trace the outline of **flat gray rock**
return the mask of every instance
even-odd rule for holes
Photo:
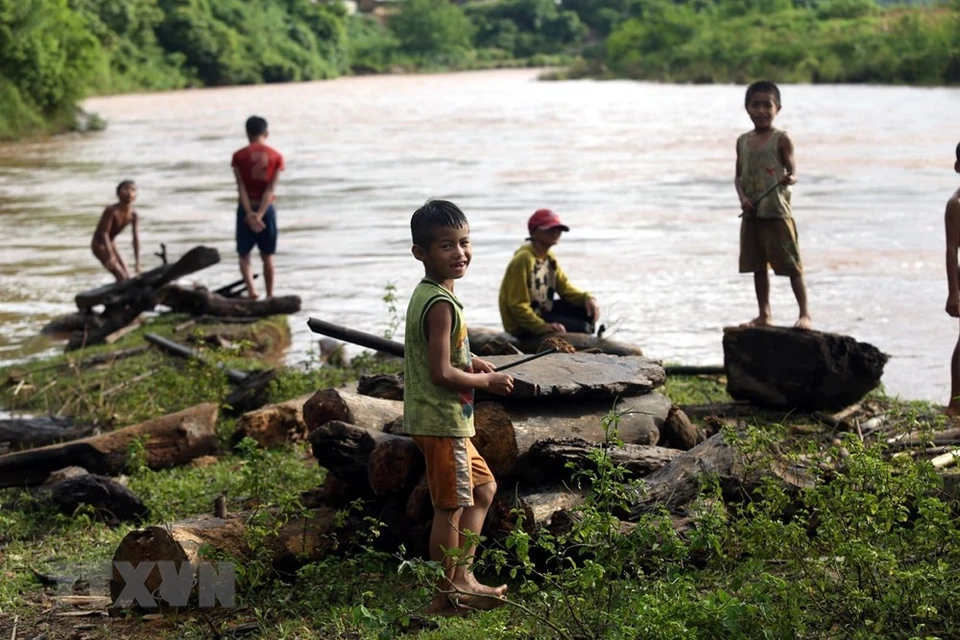
[[[553,353],[533,361],[506,370],[514,379],[514,391],[511,397],[517,399],[540,398],[614,398],[618,396],[633,396],[645,394],[663,385],[665,380],[665,371],[659,361],[641,356],[616,356],[604,354],[580,353]],[[483,358],[499,368],[527,356],[490,356]]]

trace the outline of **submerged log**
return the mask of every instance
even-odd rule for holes
[[[0,456],[0,487],[22,486],[42,483],[51,472],[72,465],[82,466],[93,474],[114,475],[122,471],[127,465],[130,445],[136,439],[143,439],[144,461],[150,469],[159,469],[181,465],[197,457],[215,452],[219,446],[215,428],[218,412],[217,404],[207,403],[111,432],[74,441]]]
[[[527,488],[509,487],[500,487],[488,513],[484,529],[492,538],[501,539],[515,529],[521,514],[523,519],[523,530],[530,535],[534,535],[543,528],[549,528],[552,516],[559,511],[571,509],[585,502],[586,494],[583,490],[573,490],[563,485]]]
[[[724,329],[723,346],[728,392],[736,399],[749,401],[759,406],[805,411],[838,410],[854,403],[878,386],[888,356],[872,345],[856,341],[852,337],[814,331],[804,331],[779,327],[729,327]]]
[[[332,420],[363,426],[368,429],[382,430],[385,424],[402,417],[404,407],[400,401],[380,399],[348,392],[340,389],[328,388],[318,392],[305,403],[303,409],[303,416],[309,430],[313,430]]]
[[[623,398],[618,402],[596,400],[573,403],[535,403],[524,405],[493,402],[478,402],[475,407],[475,422],[476,434],[472,441],[497,478],[517,477],[532,480],[543,479],[543,471],[534,464],[527,464],[529,450],[539,440],[554,438],[579,438],[592,442],[604,442],[608,438],[603,424],[614,409],[619,417],[609,425],[624,443],[654,445],[659,441],[659,430],[671,407],[670,400],[655,392],[639,396]]]
[[[44,487],[44,493],[49,501],[63,514],[70,516],[81,506],[92,508],[95,514],[114,525],[127,521],[141,521],[149,516],[149,510],[140,498],[126,487],[109,478],[93,474],[85,474],[65,479]]]
[[[11,450],[27,449],[59,442],[72,440],[89,435],[94,431],[93,425],[75,425],[72,418],[67,417],[43,416],[30,418],[0,420],[0,442],[9,443]]]
[[[389,436],[375,445],[369,456],[368,471],[368,482],[375,495],[398,494],[406,494],[418,481],[425,471],[425,464],[423,456],[418,446],[409,436]]]
[[[590,468],[589,456],[593,452],[602,447],[613,464],[622,467],[633,477],[644,477],[661,468],[681,455],[681,451],[677,449],[650,445],[625,444],[621,446],[607,446],[601,443],[587,441],[580,438],[567,438],[557,439],[552,438],[538,441],[531,447],[530,456],[532,464],[556,477],[565,477],[573,472],[566,466],[572,463],[575,469]]]
[[[665,373],[660,362],[639,356],[627,356],[623,357],[601,354],[569,353],[555,353],[509,369],[509,373],[514,379],[514,392],[505,400],[536,398],[612,398],[645,394],[663,385],[665,381]],[[486,359],[498,369],[519,359],[513,356],[492,356]]]
[[[280,296],[260,299],[225,297],[205,289],[187,288],[174,285],[169,285],[163,289],[161,302],[175,311],[189,313],[193,315],[221,316],[234,318],[241,317],[260,317],[272,315],[297,313],[301,308],[301,299],[297,296]]]
[[[308,430],[303,415],[304,404],[311,396],[307,395],[284,402],[265,406],[243,414],[236,422],[236,430],[232,439],[234,445],[245,437],[251,437],[262,447],[269,447],[291,442],[298,442],[307,438]]]

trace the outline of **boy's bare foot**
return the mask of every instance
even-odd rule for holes
[[[812,321],[809,315],[801,315],[793,327],[800,330],[810,330],[812,325]]]
[[[259,295],[256,291],[252,291],[248,293],[248,298],[252,300],[256,300],[259,299]]]
[[[741,324],[740,327],[759,327],[772,326],[772,318],[767,315],[761,315],[748,322]]]
[[[501,597],[507,592],[508,586],[504,584],[495,587],[485,585],[479,582],[471,572],[467,572],[463,585],[459,583],[454,579],[454,587],[467,594],[473,594],[487,596]]]
[[[456,602],[458,597],[445,594],[437,594],[423,612],[427,615],[455,616],[467,613],[472,609],[466,607],[461,607]]]
[[[960,406],[954,406],[952,403],[946,406],[944,413],[948,416],[952,418],[960,418]]]
[[[457,600],[459,608],[465,608],[469,610],[485,611],[497,608],[506,604],[506,600],[501,596],[490,594],[469,594],[459,596]]]

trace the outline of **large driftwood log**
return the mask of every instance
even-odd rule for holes
[[[303,417],[310,432],[332,420],[363,426],[368,429],[382,430],[385,424],[402,417],[403,406],[401,401],[387,400],[357,394],[338,389],[329,388],[317,392],[303,406]]]
[[[400,437],[338,421],[332,419],[311,432],[309,437],[314,455],[320,465],[337,477],[349,483],[358,496],[367,493],[370,455],[376,445],[382,441]]]
[[[660,362],[640,356],[628,356],[622,357],[604,354],[570,353],[554,353],[534,361],[511,368],[509,372],[514,379],[514,391],[508,399],[551,398],[612,398],[645,394],[664,384],[665,374]],[[500,368],[521,358],[514,356],[491,356],[485,359]]]
[[[141,275],[122,282],[109,284],[78,294],[75,298],[78,308],[83,311],[99,304],[106,306],[127,305],[134,300],[143,296],[144,291],[154,290],[181,277],[208,267],[220,261],[219,252],[213,248],[198,246],[188,251],[175,262],[147,271]]]
[[[384,374],[365,376],[361,376],[358,382],[357,391],[359,394],[383,399],[402,401],[404,389],[403,380],[403,373],[398,374]]]
[[[163,289],[161,302],[175,311],[198,315],[218,316],[235,318],[240,317],[259,317],[273,315],[297,313],[301,308],[301,299],[297,296],[282,296],[260,299],[225,297],[205,289],[186,288],[175,285],[168,285]]]
[[[872,345],[856,341],[852,337],[814,331],[803,331],[778,327],[737,327],[724,329],[723,346],[728,391],[732,397],[762,406],[803,411],[839,410],[858,401],[879,384],[888,356]]]
[[[94,429],[92,425],[75,425],[72,418],[67,417],[43,416],[39,417],[18,419],[6,419],[0,420],[0,443],[9,443],[9,448],[14,451],[47,445],[53,443],[73,440],[91,434]]]
[[[130,444],[137,438],[143,438],[145,462],[150,469],[158,469],[181,465],[197,457],[215,452],[219,444],[215,428],[218,412],[217,404],[207,403],[111,432],[74,441],[0,456],[0,487],[22,486],[42,483],[51,472],[72,465],[82,466],[93,474],[112,475],[119,473],[127,464]]]
[[[627,519],[635,521],[645,514],[663,508],[674,514],[678,513],[699,495],[704,482],[709,478],[718,482],[725,498],[738,501],[747,498],[760,484],[764,477],[773,477],[789,488],[797,490],[814,486],[814,479],[802,465],[781,460],[775,457],[762,463],[753,464],[734,447],[725,441],[722,433],[718,433],[675,459],[643,480],[643,486],[639,489],[634,503],[629,511]]]
[[[523,530],[534,536],[541,528],[549,527],[551,517],[558,511],[571,509],[583,503],[587,494],[581,490],[574,490],[564,485],[551,485],[542,487],[534,487],[500,486],[489,511],[485,527],[486,532],[493,537],[500,539],[506,536],[516,527],[519,513],[523,515]]]
[[[602,447],[612,463],[623,468],[633,477],[644,477],[661,468],[681,455],[681,451],[677,449],[648,445],[625,444],[621,446],[606,446],[601,443],[587,441],[580,438],[552,439],[538,440],[530,449],[531,464],[551,475],[557,477],[569,476],[571,472],[567,465],[572,463],[576,469],[586,468],[590,466],[589,457],[592,452]]]
[[[276,446],[288,442],[297,442],[306,439],[308,431],[303,414],[304,404],[312,397],[308,395],[284,402],[265,406],[246,413],[237,419],[235,433],[233,437],[234,444],[246,437],[251,437],[262,447]]]
[[[423,456],[418,446],[411,438],[404,436],[390,436],[377,442],[369,456],[368,469],[368,482],[375,495],[400,494],[405,495],[418,481],[424,472],[425,464]]]
[[[572,403],[503,404],[495,402],[478,402],[475,407],[475,422],[476,434],[472,441],[497,478],[516,477],[532,480],[544,479],[543,471],[534,464],[527,464],[530,448],[539,440],[554,438],[580,438],[592,442],[604,442],[607,438],[603,422],[615,407],[620,416],[615,427],[619,437],[624,443],[654,445],[659,441],[659,430],[671,406],[670,401],[661,394],[655,392],[639,396],[623,398],[619,402],[595,400]]]
[[[120,562],[131,563],[135,569],[142,561],[171,562],[179,572],[183,563],[189,563],[191,575],[196,578],[203,559],[201,549],[206,547],[213,552],[241,560],[251,555],[245,534],[253,512],[228,513],[223,519],[213,516],[201,516],[162,526],[153,526],[133,531],[123,538],[113,557],[113,573],[110,583],[111,597],[116,607],[127,607],[134,603],[117,601],[126,586],[124,577],[117,567]],[[275,535],[269,539],[265,549],[259,549],[258,554],[267,553],[278,570],[290,570],[307,562],[319,560],[336,549],[338,542],[335,535],[336,511],[328,507],[320,507],[311,512],[309,517],[298,518],[284,524]],[[163,604],[160,588],[161,576],[159,567],[154,567],[144,582],[147,589]]]
[[[469,332],[469,338],[472,350],[477,353],[484,351],[487,344],[493,342],[515,345],[522,351],[526,353],[535,353],[542,350],[541,342],[549,337],[558,337],[569,343],[579,351],[588,350],[612,355],[625,356],[638,356],[643,355],[641,348],[637,346],[605,339],[592,335],[581,333],[547,334],[522,340],[500,330],[482,327],[470,327]]]

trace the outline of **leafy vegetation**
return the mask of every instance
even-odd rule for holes
[[[558,76],[605,75],[692,82],[745,82],[762,76],[785,82],[883,82],[948,85],[960,81],[960,4],[882,6],[871,0],[719,0],[690,3],[655,0],[509,0],[460,4],[442,0],[403,0],[388,9],[385,18],[364,14],[348,15],[342,3],[299,0],[0,0],[0,139],[66,128],[73,123],[77,103],[88,94],[201,86],[324,79],[347,73],[378,73],[398,70],[483,68],[497,66],[574,64],[574,69]]]

